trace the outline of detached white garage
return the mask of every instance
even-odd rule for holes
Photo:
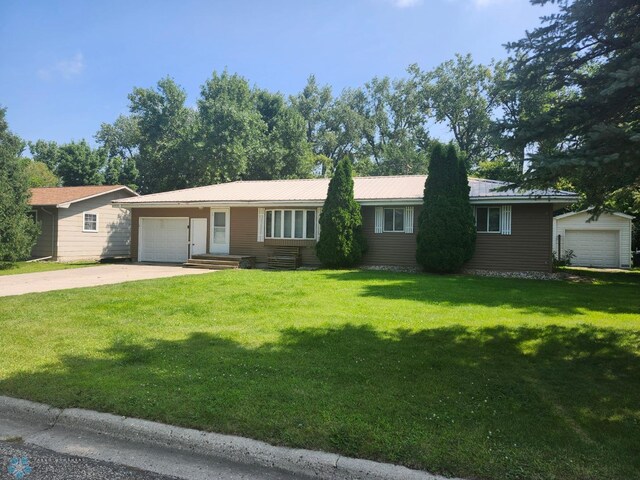
[[[189,229],[189,218],[185,217],[141,217],[139,220],[139,243],[138,260],[143,262],[185,263],[188,259]]]
[[[591,215],[587,210],[578,212],[573,212],[555,217],[553,224],[553,250],[563,255],[570,249],[575,256],[571,261],[572,265],[615,268],[629,268],[631,264],[631,221],[634,217],[618,212],[601,214],[598,220],[587,222]]]

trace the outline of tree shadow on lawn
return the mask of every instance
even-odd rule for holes
[[[48,402],[61,407],[83,407],[225,433],[240,434],[279,444],[334,451],[349,455],[399,463],[448,475],[478,478],[632,478],[640,471],[640,333],[582,326],[574,328],[553,327],[511,329],[503,327],[476,329],[457,326],[412,332],[399,330],[383,334],[365,326],[346,325],[340,328],[287,329],[277,342],[252,348],[209,333],[197,332],[182,340],[158,340],[144,345],[129,337],[113,337],[111,348],[92,357],[67,356],[42,371],[22,373],[0,380],[1,393]]]
[[[637,284],[592,284],[557,281],[478,277],[463,275],[443,275],[398,273],[363,271],[331,271],[324,274],[329,279],[364,284],[360,296],[398,300],[407,300],[434,304],[467,305],[477,305],[491,307],[506,307],[516,309],[527,313],[549,315],[581,315],[583,309],[609,314],[640,314],[640,292]]]

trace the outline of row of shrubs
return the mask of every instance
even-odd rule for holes
[[[476,231],[472,208],[470,204],[468,178],[465,164],[452,144],[445,147],[438,144],[433,149],[424,191],[423,204],[417,227],[416,261],[428,272],[447,273],[459,271],[473,255],[475,248]],[[355,201],[351,162],[346,158],[339,162],[329,185],[328,192],[320,218],[320,237],[316,247],[316,255],[324,266],[330,268],[343,268],[357,265],[367,250],[367,242],[362,230],[362,218],[360,205]]]

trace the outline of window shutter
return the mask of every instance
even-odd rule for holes
[[[503,205],[501,208],[501,235],[511,235],[511,225],[512,209],[511,205]]]
[[[382,233],[383,231],[383,226],[384,216],[383,207],[376,207],[375,210],[375,224],[374,233]]]
[[[257,242],[264,242],[265,236],[265,208],[258,208],[258,214],[257,237]]]
[[[405,207],[404,216],[404,233],[408,233],[410,234],[414,232],[414,207],[410,206]]]
[[[320,225],[320,216],[322,212],[322,208],[317,208],[316,215],[316,241],[320,239],[320,232],[321,234]]]

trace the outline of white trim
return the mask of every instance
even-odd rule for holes
[[[470,202],[474,205],[478,205],[512,204],[536,204],[543,203],[541,204],[556,203],[573,203],[578,200],[578,196],[547,196],[543,197],[513,196],[504,196],[500,197],[470,197]]]
[[[92,211],[84,211],[82,215],[82,232],[87,233],[98,233],[99,231],[99,216],[98,212]],[[95,215],[96,219],[95,221],[96,225],[96,226],[95,230],[90,230],[85,228],[86,224],[86,218],[85,220],[86,215]]]
[[[414,231],[414,207],[410,206],[406,206],[404,214],[404,233],[412,234]]]
[[[502,235],[511,235],[512,209],[511,205],[503,205],[501,208],[501,222],[500,229]]]
[[[375,210],[375,220],[374,233],[378,234],[383,233],[384,219],[384,208],[382,207],[376,207]]]
[[[266,208],[258,208],[257,232],[257,242],[263,243],[265,239],[265,224]]]
[[[554,219],[560,219],[565,218],[576,215],[586,213],[591,214],[591,210],[587,209],[575,212],[570,212],[560,215],[554,217]],[[608,214],[612,215],[631,220],[632,220],[636,217],[629,215],[620,212],[615,212],[603,211],[602,214]]]
[[[229,254],[230,248],[230,208],[211,208],[210,213],[210,240],[209,249],[210,253],[215,254]],[[214,244],[214,231],[215,227],[214,220],[214,213],[225,212],[225,232],[226,252],[213,252]]]
[[[312,208],[324,206],[324,200],[277,200],[243,201],[237,200],[232,202],[228,201],[194,201],[172,202],[131,202],[115,201],[111,203],[115,206],[122,208],[175,208],[191,206],[223,208],[238,206],[273,207],[280,207],[284,209],[297,208]],[[498,204],[525,204],[552,203],[569,204],[575,202],[579,197],[565,195],[563,196],[550,196],[540,197],[518,196],[474,197],[470,197],[471,205]],[[410,205],[414,206],[423,204],[423,198],[413,197],[411,198],[371,199],[355,200],[362,206],[385,206],[398,205],[403,206]]]

